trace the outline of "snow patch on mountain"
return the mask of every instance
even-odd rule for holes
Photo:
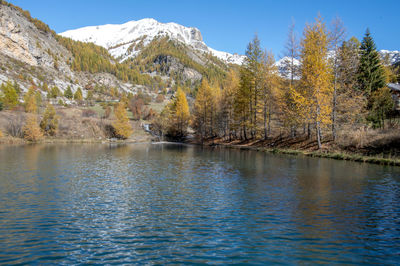
[[[380,50],[379,52],[383,60],[385,61],[387,56],[388,62],[388,63],[392,64],[396,64],[396,63],[400,62],[400,51],[398,51]]]
[[[275,65],[278,69],[279,73],[281,77],[289,79],[291,76],[291,70],[289,67],[290,64],[292,59],[291,57],[286,56],[275,62]],[[293,59],[293,64],[295,68],[294,75],[294,79],[298,80],[300,77],[298,71],[299,68],[301,63],[300,62],[298,59],[294,58]]]
[[[74,40],[85,42],[91,42],[108,49],[111,55],[123,61],[131,57],[135,57],[140,51],[140,47],[148,45],[154,38],[166,36],[190,46],[197,50],[207,53],[211,53],[220,59],[228,63],[238,64],[242,64],[245,57],[241,55],[218,51],[208,47],[203,41],[202,35],[198,29],[193,27],[187,27],[174,23],[161,23],[151,18],[147,18],[136,21],[132,21],[122,24],[110,24],[98,26],[90,26],[64,32],[59,34],[65,37],[68,37]]]

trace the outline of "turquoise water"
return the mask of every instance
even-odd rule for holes
[[[172,144],[104,145],[63,145],[0,146],[0,264],[138,264],[259,264],[312,264],[316,263],[369,264],[400,264],[400,168],[316,158],[273,155],[260,152],[205,148]]]

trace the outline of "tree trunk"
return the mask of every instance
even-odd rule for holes
[[[269,108],[268,115],[268,135],[272,134],[271,133],[271,108]]]
[[[254,122],[253,127],[252,138],[254,139],[256,135],[257,121],[256,123],[257,119],[257,84],[255,81],[254,94]]]
[[[291,137],[294,138],[296,137],[296,127],[294,126],[292,126],[290,127],[291,131]]]
[[[267,125],[267,108],[265,103],[264,106],[264,140],[267,140],[268,136]]]
[[[322,145],[321,144],[321,136],[320,127],[320,123],[319,120],[316,124],[317,138],[318,145],[318,149],[321,149]]]
[[[318,149],[321,149],[322,145],[321,144],[321,136],[320,121],[318,120],[320,116],[320,107],[318,103],[317,105],[316,112],[316,116],[317,120],[316,123],[317,135]]]
[[[332,134],[333,140],[335,143],[336,139],[336,119],[337,113],[336,115],[337,97],[337,75],[336,62],[336,58],[335,60],[335,64],[334,83],[333,98],[332,115]]]

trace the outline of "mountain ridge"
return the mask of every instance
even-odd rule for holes
[[[174,22],[163,23],[158,21],[153,18],[145,18],[138,20],[134,20],[121,24],[108,24],[91,26],[87,26],[62,32],[60,35],[75,40],[85,42],[92,42],[107,49],[110,54],[122,62],[139,54],[142,48],[150,43],[153,39],[166,36],[190,46],[205,53],[210,53],[226,63],[241,65],[245,59],[245,55],[232,54],[227,52],[215,50],[204,43],[202,35],[199,29],[195,27],[187,27]],[[383,60],[386,56],[388,63],[393,64],[400,62],[400,51],[391,51],[383,49],[379,51]],[[277,60],[276,63],[279,69],[285,57]]]
[[[156,37],[167,37],[185,44],[199,51],[206,53],[210,53],[226,63],[235,64],[242,64],[245,56],[236,54],[232,54],[214,49],[209,47],[204,43],[200,30],[194,27],[186,27],[174,22],[162,23],[152,18],[146,18],[136,21],[132,20],[122,24],[109,24],[94,26],[88,26],[59,33],[62,36],[70,38],[74,40],[85,42],[92,42],[109,50],[110,54],[122,61],[137,55],[143,47],[147,45]]]

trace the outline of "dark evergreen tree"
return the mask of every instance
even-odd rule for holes
[[[64,93],[64,96],[69,99],[72,99],[73,98],[73,94],[71,89],[70,86],[68,86]]]
[[[369,96],[374,92],[386,85],[386,80],[385,71],[381,62],[380,56],[376,49],[376,46],[370,34],[369,28],[367,30],[365,36],[362,41],[360,49],[360,60],[357,73],[358,85],[361,90]]]

